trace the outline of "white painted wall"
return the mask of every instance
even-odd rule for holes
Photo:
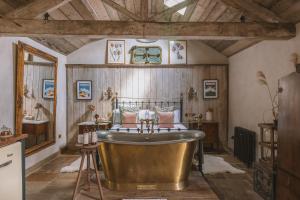
[[[298,30],[297,37],[286,41],[265,41],[257,44],[229,58],[229,146],[233,148],[233,142],[230,138],[234,133],[234,126],[240,126],[255,131],[258,135],[259,131],[257,124],[263,122],[263,115],[265,111],[265,122],[272,122],[272,116],[270,111],[271,107],[266,88],[258,84],[256,77],[256,71],[263,71],[267,77],[272,93],[274,94],[278,86],[278,79],[290,73],[295,71],[294,65],[291,61],[291,54],[296,53],[300,54],[300,23],[296,26]]]
[[[227,64],[229,59],[225,56],[219,53],[210,47],[206,45],[200,41],[193,40],[191,41],[187,41],[187,64]],[[107,39],[103,39],[86,45],[76,51],[72,53],[67,56],[67,64],[105,64]],[[168,64],[168,40],[158,40],[157,42],[149,44],[140,43],[133,39],[127,39],[125,43],[125,48],[126,56],[125,60],[128,65],[130,62],[130,55],[129,51],[132,47],[137,45],[142,46],[160,46],[162,49],[162,64]]]
[[[57,92],[57,111],[56,126],[57,140],[56,144],[37,153],[33,155],[26,158],[26,168],[28,168],[56,152],[62,147],[66,145],[66,71],[65,67],[66,61],[66,56],[58,53],[28,38],[18,37],[0,37],[0,62],[0,83],[1,87],[0,104],[0,112],[2,117],[0,119],[0,126],[5,125],[14,129],[15,117],[15,110],[14,106],[15,98],[15,85],[16,75],[15,71],[16,67],[16,54],[15,56],[13,45],[20,41],[30,45],[54,56],[58,57],[58,69]],[[57,137],[61,134],[61,138]]]

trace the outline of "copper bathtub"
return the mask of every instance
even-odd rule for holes
[[[198,141],[204,138],[205,134],[199,131],[184,131],[180,132],[159,134],[135,134],[115,132],[111,132],[104,134],[99,134],[99,151],[105,176],[105,184],[107,188],[114,190],[154,190],[158,189],[163,190],[181,190],[188,185],[188,177],[191,169],[192,161],[197,144]]]

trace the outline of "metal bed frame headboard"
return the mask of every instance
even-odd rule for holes
[[[183,120],[183,93],[181,93],[180,96],[179,101],[177,97],[177,99],[173,101],[172,100],[164,101],[158,99],[148,98],[138,98],[120,97],[116,97],[112,103],[113,110],[117,109],[121,106],[130,105],[128,106],[134,105],[140,108],[141,109],[146,109],[153,110],[153,107],[156,106],[162,107],[167,106],[173,106],[180,110],[180,122],[184,121]]]

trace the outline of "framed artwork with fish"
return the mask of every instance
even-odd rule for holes
[[[42,94],[44,99],[54,99],[54,93],[55,95],[54,86],[54,80],[52,79],[44,79],[43,82],[43,89]]]
[[[92,81],[88,80],[78,80],[77,83],[77,92],[76,96],[77,100],[92,100]]]
[[[162,60],[162,51],[161,47],[157,46],[133,46],[130,51],[131,55],[131,64],[161,64]]]
[[[107,40],[107,63],[110,64],[125,64],[125,40]]]

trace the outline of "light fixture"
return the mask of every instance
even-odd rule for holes
[[[164,4],[168,7],[172,7],[176,5],[185,1],[186,0],[164,0]],[[179,14],[184,15],[186,11],[186,7],[183,8],[177,11]]]
[[[158,40],[152,39],[136,39],[137,42],[142,43],[153,43],[157,41]]]

